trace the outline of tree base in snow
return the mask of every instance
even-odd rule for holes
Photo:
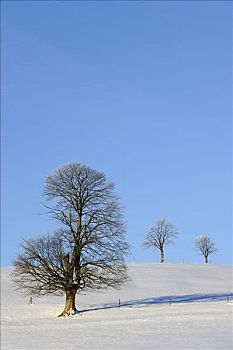
[[[59,313],[58,317],[68,317],[79,313],[80,312],[76,309],[72,309],[67,312],[65,309],[60,315]]]

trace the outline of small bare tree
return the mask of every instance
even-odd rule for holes
[[[178,233],[179,233],[175,226],[173,224],[169,223],[167,219],[165,218],[161,218],[156,221],[154,227],[153,227],[149,230],[143,243],[143,246],[147,248],[152,248],[161,250],[160,251],[160,263],[164,263],[164,246],[167,245],[175,245],[173,239],[173,238],[177,237]]]
[[[61,223],[63,227],[52,234],[24,241],[22,245],[22,251],[16,258],[14,264],[13,280],[18,288],[23,290],[28,295],[66,294],[65,308],[59,316],[64,316],[77,311],[75,305],[75,297],[77,293],[102,289],[109,287],[117,288],[128,279],[124,257],[129,251],[129,246],[125,239],[125,227],[118,197],[114,194],[114,186],[111,182],[107,182],[105,175],[95,170],[77,163],[71,163],[60,168],[51,176],[47,177],[44,193],[47,202],[46,207],[51,217]]]
[[[208,263],[208,259],[209,255],[210,255],[217,252],[217,250],[214,243],[211,241],[210,237],[206,236],[202,235],[204,236],[200,236],[195,239],[194,244],[195,250],[201,255],[203,255],[206,265]]]

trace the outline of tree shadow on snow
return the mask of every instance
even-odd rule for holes
[[[229,301],[233,299],[233,293],[212,293],[210,294],[199,294],[177,295],[170,295],[159,297],[154,298],[154,297],[143,299],[134,300],[126,301],[121,301],[120,307],[143,307],[158,304],[176,304],[183,303],[206,302],[222,301],[224,300]],[[81,313],[109,309],[115,308],[119,308],[119,303],[112,303],[108,304],[105,304],[91,308],[78,311]]]

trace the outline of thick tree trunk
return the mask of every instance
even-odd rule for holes
[[[63,317],[71,315],[69,314],[74,314],[78,312],[78,311],[75,306],[75,296],[77,291],[71,288],[66,290],[66,300],[64,309],[60,315],[57,316],[59,317]]]
[[[208,264],[208,256],[209,255],[205,256],[205,263]]]
[[[164,263],[164,252],[163,248],[164,247],[160,248],[160,263]]]

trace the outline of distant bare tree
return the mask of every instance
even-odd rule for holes
[[[179,232],[173,224],[169,223],[167,219],[165,218],[161,218],[156,221],[154,227],[153,227],[149,230],[143,243],[143,246],[147,248],[152,248],[161,250],[160,251],[160,263],[164,263],[164,246],[167,245],[175,245],[173,239],[174,238],[176,238]]]
[[[71,163],[56,170],[52,176],[47,177],[44,193],[47,202],[46,206],[51,218],[62,224],[62,228],[49,235],[22,241],[22,251],[16,258],[14,264],[13,280],[18,288],[23,290],[28,295],[66,294],[66,301],[64,309],[59,316],[64,316],[77,311],[75,305],[75,297],[77,293],[102,289],[109,287],[117,288],[128,279],[124,257],[129,251],[129,246],[125,239],[125,227],[118,197],[114,194],[114,186],[111,182],[107,182],[105,175],[95,170],[77,163]]]
[[[208,262],[208,256],[216,252],[217,250],[214,243],[211,241],[210,237],[206,236],[200,236],[195,239],[194,244],[195,249],[199,254],[203,255],[206,265]]]

